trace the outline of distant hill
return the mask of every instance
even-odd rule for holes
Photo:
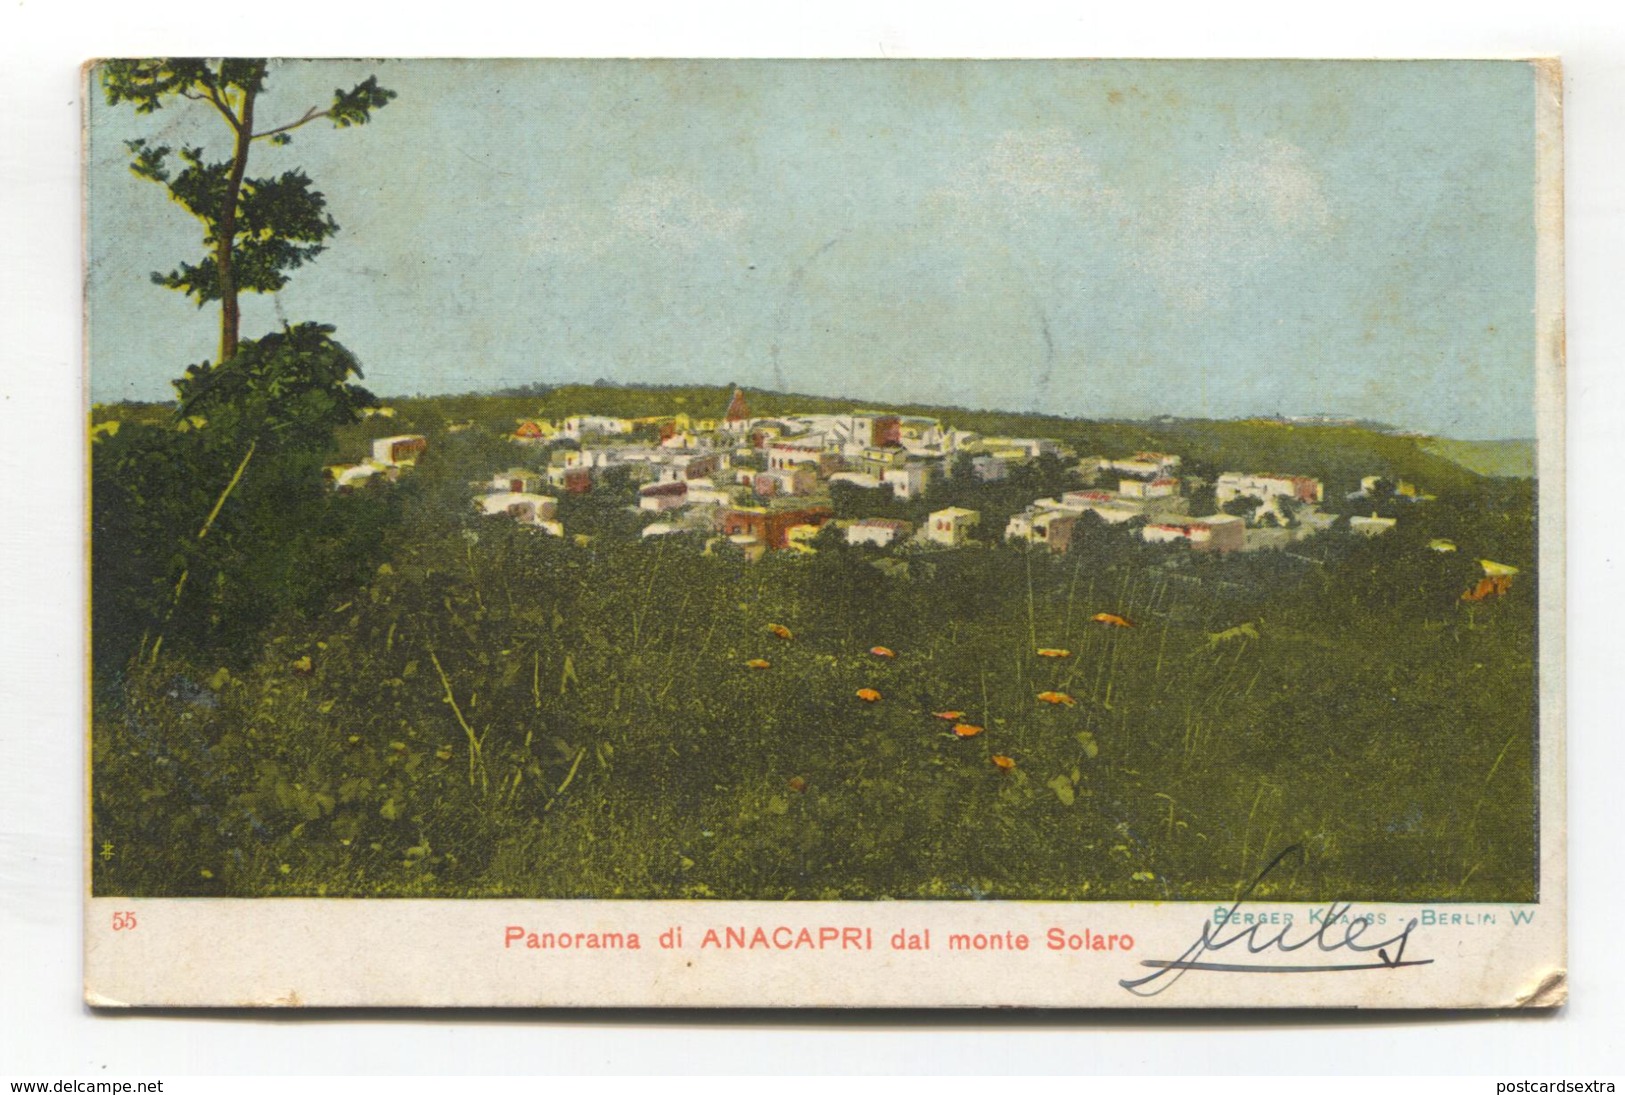
[[[1438,438],[1419,441],[1419,446],[1422,450],[1442,457],[1480,475],[1511,478],[1533,478],[1535,470],[1535,441],[1527,439],[1485,440],[1458,440]]]
[[[1433,493],[1465,488],[1481,476],[1533,478],[1532,441],[1458,441],[1397,434],[1363,425],[1303,424],[1272,418],[1217,420],[1175,419],[1136,421],[1065,418],[1059,415],[909,404],[886,406],[889,411],[938,417],[956,427],[987,435],[1052,437],[1068,445],[1080,456],[1122,454],[1148,450],[1181,453],[1188,474],[1209,478],[1224,470],[1303,472],[1324,480],[1327,499],[1341,499],[1369,475],[1406,479]],[[527,417],[558,419],[581,413],[635,416],[687,411],[697,416],[721,416],[733,392],[730,386],[634,386],[573,384],[514,394],[472,392],[448,395],[383,397],[396,413],[389,420],[370,420],[339,430],[336,451],[348,453],[384,432],[423,432],[433,436],[451,423],[471,422],[483,430],[505,432]],[[745,389],[752,414],[838,413],[875,404],[865,397],[835,397]],[[92,422],[116,418],[159,426],[172,420],[173,403],[94,405]]]

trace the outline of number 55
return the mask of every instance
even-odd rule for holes
[[[137,919],[134,911],[115,911],[112,915],[112,921],[111,926],[113,931],[134,930],[137,926]]]

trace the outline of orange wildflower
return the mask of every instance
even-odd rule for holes
[[[770,668],[771,664],[767,659],[755,658],[747,661],[745,666],[755,669],[765,669]]]
[[[1102,612],[1097,614],[1092,617],[1093,622],[1097,622],[1108,626],[1122,628],[1133,628],[1133,624],[1123,616],[1115,614]]]
[[[856,691],[856,696],[862,700],[871,703],[879,701],[882,697],[878,691],[867,687]]]
[[[1038,648],[1037,655],[1041,657],[1054,658],[1066,658],[1072,654],[1069,650],[1057,648]]]
[[[960,719],[964,716],[964,712],[960,711],[941,711],[932,713],[933,717],[949,721],[956,721]]]
[[[954,728],[954,732],[957,736],[966,738],[976,736],[984,731],[984,727],[966,723],[959,723]]]
[[[876,646],[871,648],[870,653],[876,656],[886,658],[894,658],[896,653],[889,648],[882,646]]]
[[[1054,691],[1045,691],[1037,694],[1037,699],[1046,703],[1070,706],[1075,706],[1076,700],[1068,694]]]
[[[774,623],[769,625],[767,629],[772,633],[780,638],[788,640],[793,638],[793,634],[790,629],[782,625]]]
[[[1015,760],[1005,755],[994,755],[990,758],[993,764],[1003,771],[1007,772],[1013,770],[1016,766]]]

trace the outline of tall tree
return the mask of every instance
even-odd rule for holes
[[[221,306],[219,362],[223,364],[236,355],[240,334],[240,293],[276,291],[288,282],[288,273],[314,258],[339,226],[326,211],[326,200],[303,171],[295,168],[276,176],[253,178],[247,172],[254,143],[288,144],[295,130],[325,117],[339,129],[364,124],[396,95],[372,76],[348,90],[337,89],[328,107],[311,106],[301,117],[262,127],[255,110],[266,86],[269,63],[266,59],[223,59],[160,58],[103,61],[98,72],[109,104],[131,103],[138,114],[150,114],[179,99],[200,103],[216,112],[229,130],[232,151],[229,159],[209,160],[200,146],[175,149],[139,138],[128,142],[134,174],[165,186],[172,198],[203,223],[205,254],[197,263],[181,263],[167,274],[153,273],[153,281],[193,297],[200,307],[217,300]],[[181,162],[178,170],[169,162],[172,152]]]
[[[329,107],[313,106],[297,118],[263,127],[255,112],[267,84],[268,60],[163,58],[107,61],[97,72],[110,104],[131,103],[138,114],[149,114],[181,100],[203,104],[226,123],[232,151],[229,159],[208,160],[202,147],[173,148],[138,139],[127,142],[135,175],[163,185],[171,197],[203,224],[204,255],[152,280],[194,298],[200,308],[217,300],[221,307],[219,360],[191,367],[176,383],[179,418],[209,424],[207,451],[230,455],[223,467],[232,469],[194,536],[186,537],[164,625],[181,605],[192,569],[188,560],[198,556],[259,450],[285,455],[320,447],[336,426],[355,419],[358,408],[373,402],[369,392],[348,382],[361,374],[354,356],[330,338],[333,327],[305,322],[253,341],[240,338],[239,294],[280,290],[292,271],[317,256],[338,226],[326,210],[326,200],[303,171],[294,168],[276,176],[250,177],[247,169],[255,142],[287,145],[294,131],[324,117],[340,128],[364,124],[396,95],[371,77],[348,90],[336,90]]]

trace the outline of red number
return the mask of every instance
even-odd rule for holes
[[[137,926],[137,918],[134,911],[115,911],[112,915],[112,931],[134,930]]]

